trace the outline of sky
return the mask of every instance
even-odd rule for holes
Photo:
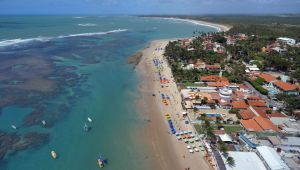
[[[0,0],[0,15],[15,14],[89,14],[98,14],[102,15],[115,14],[188,14],[243,14],[263,14],[286,13],[300,13],[300,0]]]

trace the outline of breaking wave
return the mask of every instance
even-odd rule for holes
[[[0,41],[0,47],[12,46],[22,44],[33,42],[47,42],[54,39],[68,38],[71,37],[85,37],[99,35],[103,35],[115,33],[129,31],[126,29],[115,29],[117,30],[113,30],[105,32],[99,32],[87,33],[73,34],[65,35],[54,37],[40,37],[24,39],[18,38],[20,39],[13,39]]]
[[[90,27],[97,26],[97,24],[89,23],[86,23],[82,24],[76,24],[79,26],[86,27]]]

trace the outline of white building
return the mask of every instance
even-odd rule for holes
[[[261,146],[257,147],[257,153],[258,155],[263,161],[267,167],[267,169],[272,170],[290,170],[290,169],[286,164],[281,158],[279,154],[274,150],[276,149],[266,146]]]
[[[295,45],[296,44],[296,40],[294,39],[284,37],[280,37],[276,39],[278,40],[277,41],[290,45]]]
[[[235,163],[235,165],[234,166],[230,166],[227,164],[225,164],[227,170],[266,170],[266,169],[263,163],[257,155],[253,152],[241,152],[229,151],[228,154],[228,156],[232,157],[234,159]],[[224,162],[226,162],[226,158],[222,157]]]

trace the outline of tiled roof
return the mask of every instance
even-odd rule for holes
[[[229,81],[218,81],[216,82],[208,83],[208,86],[211,87],[224,87],[229,85],[230,84]]]
[[[270,82],[277,81],[276,77],[273,76],[269,74],[262,73],[258,76],[263,79],[267,82]]]
[[[254,117],[254,119],[259,125],[263,130],[268,130],[279,131],[278,127],[277,127],[268,119],[264,118],[260,116],[256,116],[258,117]]]
[[[208,82],[212,82],[223,81],[227,81],[229,80],[225,77],[221,77],[217,75],[211,75],[207,76],[202,76],[200,77],[201,81]]]
[[[205,65],[205,68],[208,69],[220,69],[221,68],[219,64],[214,64],[216,65]]]
[[[250,106],[259,107],[266,107],[266,103],[263,101],[248,101],[248,103]]]
[[[250,119],[248,120],[242,120],[240,121],[243,127],[249,131],[262,132],[263,130],[257,123],[254,119]]]
[[[266,114],[266,110],[271,110],[269,108],[265,107],[253,107],[254,110],[261,116],[265,118],[267,118]]]
[[[249,95],[247,98],[247,100],[263,100],[261,98],[256,95]]]
[[[239,112],[241,117],[242,117],[242,119],[246,120],[254,118],[256,115],[249,109],[245,109],[247,110],[242,110]]]
[[[281,81],[277,81],[273,83],[273,84],[279,88],[284,91],[287,91],[296,90],[296,86],[292,84]]]
[[[287,116],[281,113],[275,112],[276,113],[267,114],[268,119],[269,118],[274,117],[287,117]]]
[[[233,108],[238,109],[247,109],[248,107],[248,106],[244,100],[240,100],[232,102],[232,104]]]

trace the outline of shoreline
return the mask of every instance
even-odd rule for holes
[[[179,21],[187,22],[192,23],[196,25],[206,26],[209,27],[213,28],[217,30],[217,32],[226,32],[230,30],[233,26],[229,25],[222,24],[218,23],[211,22],[200,20],[191,19],[187,19],[172,17],[149,17],[152,18],[158,18],[170,20]]]
[[[141,129],[142,136],[145,143],[149,148],[149,152],[147,152],[147,156],[153,167],[152,169],[163,169],[170,170],[168,169],[181,170],[186,168],[195,169],[208,169],[210,168],[204,158],[205,153],[201,151],[193,154],[189,153],[185,143],[182,141],[178,141],[175,136],[171,134],[165,114],[168,113],[171,115],[176,130],[193,130],[193,127],[189,124],[185,124],[181,114],[183,110],[181,104],[181,97],[176,84],[173,78],[171,70],[163,56],[163,50],[157,51],[154,49],[159,48],[165,49],[165,48],[169,40],[156,40],[151,42],[146,48],[142,50],[143,54],[140,61],[136,67],[136,71],[140,80],[139,85],[139,89],[141,96],[140,100],[137,102],[142,116],[147,117],[148,121],[143,129]],[[168,87],[162,88],[160,80],[156,71],[156,67],[154,66],[153,59],[161,61],[163,69],[160,73],[169,79]],[[170,96],[169,104],[168,106],[164,105],[161,98],[161,93]]]

